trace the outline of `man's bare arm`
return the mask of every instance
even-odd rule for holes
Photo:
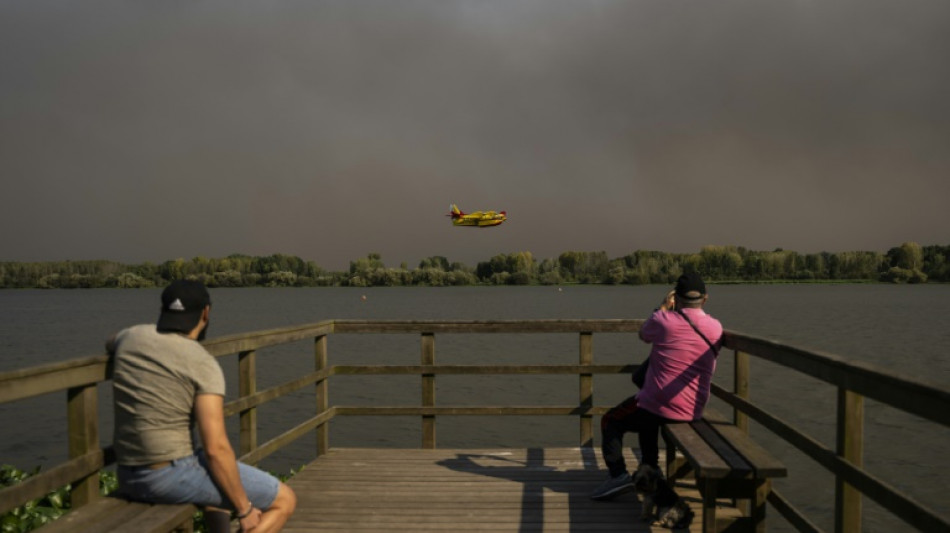
[[[227,436],[223,411],[223,397],[215,394],[198,394],[195,403],[195,413],[199,431],[208,460],[208,466],[212,476],[238,513],[243,513],[249,509],[251,505],[240,479],[235,454]],[[250,530],[260,521],[261,511],[255,508],[249,516],[241,520],[241,525],[244,530]]]

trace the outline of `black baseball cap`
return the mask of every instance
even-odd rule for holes
[[[161,312],[157,325],[157,330],[161,332],[174,332],[189,333],[198,325],[204,308],[211,303],[209,294],[205,286],[198,281],[186,280],[176,280],[166,287],[161,296],[162,304]]]
[[[678,278],[675,289],[676,296],[682,301],[690,303],[700,301],[706,293],[705,284],[700,275],[696,273],[683,274]]]

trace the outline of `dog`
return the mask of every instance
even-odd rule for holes
[[[656,468],[641,468],[634,477],[636,491],[642,495],[641,520],[650,522],[655,526],[673,529],[688,528],[695,514],[688,505],[675,491],[669,483]]]

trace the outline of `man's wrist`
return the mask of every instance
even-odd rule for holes
[[[249,502],[248,506],[244,512],[236,512],[236,517],[238,520],[242,520],[247,517],[253,512],[254,508],[253,503]]]

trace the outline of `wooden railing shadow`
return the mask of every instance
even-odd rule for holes
[[[576,416],[579,421],[578,443],[583,447],[593,446],[593,417],[604,414],[609,407],[594,405],[594,375],[630,373],[637,366],[594,364],[593,335],[601,333],[636,334],[643,320],[414,321],[333,320],[311,324],[212,339],[203,344],[215,357],[237,354],[239,399],[226,404],[226,414],[240,419],[239,455],[252,465],[311,432],[316,432],[315,457],[329,450],[329,423],[338,416],[418,416],[422,425],[422,448],[436,448],[436,417],[479,415]],[[867,365],[730,331],[724,335],[724,347],[734,351],[733,390],[714,385],[713,393],[734,408],[734,423],[747,432],[752,420],[793,446],[835,476],[835,531],[861,531],[862,497],[870,498],[912,527],[926,531],[950,531],[950,520],[863,468],[864,398],[869,398],[944,427],[950,427],[950,392]],[[71,483],[74,506],[81,506],[98,498],[99,470],[113,462],[111,447],[99,448],[98,384],[109,379],[111,369],[107,356],[95,356],[0,374],[0,403],[65,391],[70,459],[18,485],[0,489],[0,514]],[[754,357],[775,363],[834,387],[837,391],[836,446],[832,450],[751,400],[750,358]],[[494,333],[533,334],[578,334],[577,364],[515,365],[441,365],[436,363],[435,335]],[[576,404],[555,406],[449,406],[436,404],[436,380],[439,375],[503,375],[577,375],[579,396]],[[412,334],[420,337],[420,365],[328,365],[328,337],[338,334]],[[335,375],[416,375],[421,380],[421,402],[417,406],[361,406],[329,405],[328,382]],[[262,349],[307,339],[313,340],[313,371],[264,390],[257,390],[257,360]],[[265,443],[258,443],[257,407],[305,387],[314,390],[315,415]],[[767,501],[799,531],[821,531],[779,491],[771,491]]]
[[[602,481],[604,472],[598,465],[593,447],[580,447],[581,469],[561,469],[547,464],[544,448],[527,448],[525,460],[514,459],[503,455],[479,453],[458,453],[455,458],[442,460],[436,464],[454,471],[477,476],[486,476],[516,483],[522,485],[520,532],[525,533],[540,532],[544,530],[546,508],[545,503],[547,493],[564,493],[568,500],[570,532],[585,533],[589,530],[585,518],[597,513],[603,513],[606,507],[594,505],[585,491],[592,489],[590,478]],[[632,517],[639,513],[639,506],[628,505]],[[632,527],[636,527],[636,519],[624,521]],[[586,475],[578,476],[579,472]]]

